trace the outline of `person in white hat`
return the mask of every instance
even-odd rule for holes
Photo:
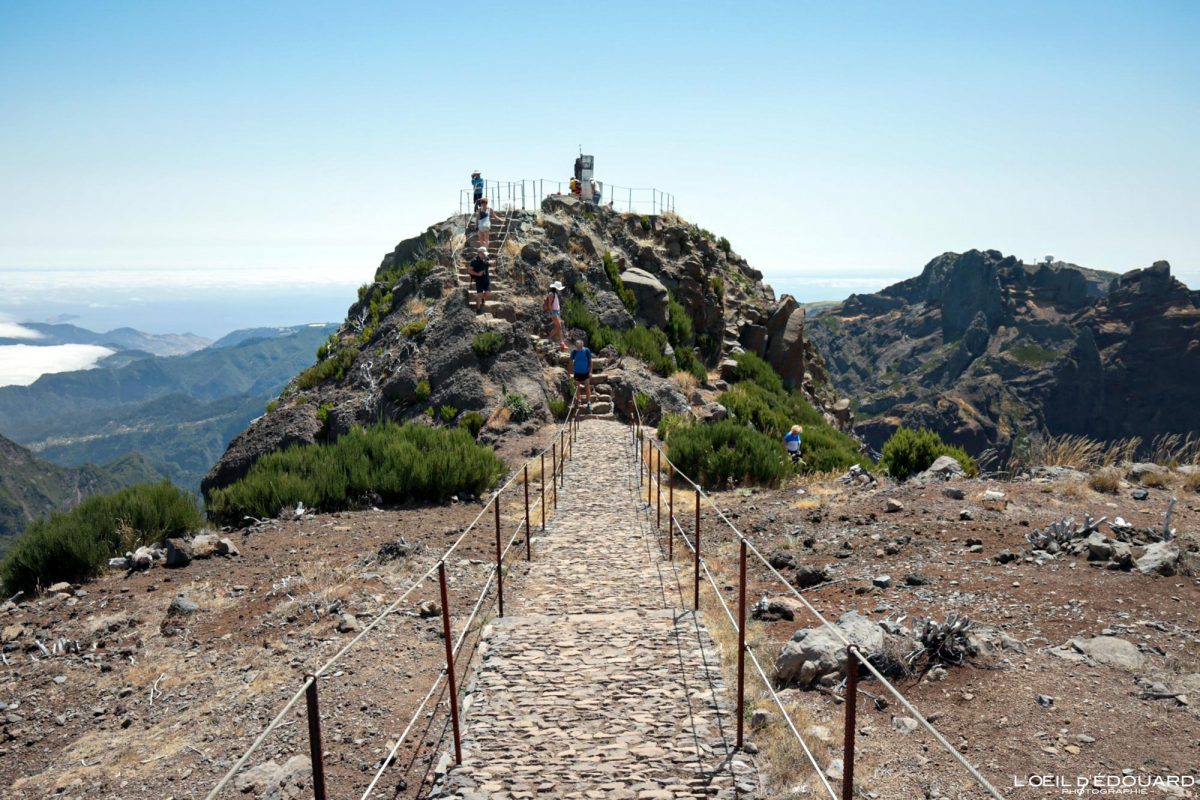
[[[543,303],[543,308],[550,318],[552,325],[551,338],[559,342],[560,349],[568,350],[562,330],[561,307],[560,292],[565,288],[561,282],[555,280],[549,287]]]
[[[490,298],[490,264],[486,247],[479,247],[476,255],[469,264],[468,270],[475,283],[477,294],[476,312],[482,312],[485,301]]]

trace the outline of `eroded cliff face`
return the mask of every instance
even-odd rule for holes
[[[624,331],[636,325],[669,329],[673,302],[681,306],[693,332],[686,342],[671,341],[665,353],[687,347],[710,372],[710,378],[693,392],[612,351],[605,353],[616,413],[628,408],[636,392],[650,396],[653,410],[705,415],[719,389],[718,368],[726,357],[746,349],[765,357],[791,385],[805,390],[818,406],[833,409],[823,362],[805,338],[805,313],[790,296],[777,299],[760,275],[723,240],[674,215],[652,216],[621,214],[561,196],[546,199],[540,213],[515,211],[492,237],[492,248],[501,247],[492,274],[496,297],[477,315],[463,270],[477,243],[464,215],[451,218],[402,243],[384,257],[373,283],[362,288],[343,325],[319,355],[318,363],[297,377],[270,411],[237,437],[203,483],[205,493],[242,477],[262,454],[296,444],[336,438],[353,427],[383,419],[426,419],[441,425],[474,410],[490,421],[483,438],[499,436],[549,418],[550,404],[564,397],[569,377],[559,354],[547,348],[548,320],[541,303],[549,283],[558,280],[567,287],[563,301],[578,301],[603,326]],[[521,394],[534,406],[534,422],[508,426],[501,411],[508,395]],[[489,331],[503,341],[498,351],[481,354],[474,340]],[[617,274],[634,303],[621,300],[610,272]],[[844,425],[850,416],[844,407],[838,414]]]
[[[877,449],[899,425],[927,427],[976,453],[991,446],[1006,452],[1021,435],[1075,433],[1101,438],[1140,436],[1148,440],[1159,434],[1197,431],[1200,415],[1191,398],[1200,342],[1197,294],[1173,279],[1165,262],[1118,277],[1066,264],[1027,265],[994,250],[944,254],[927,264],[921,275],[869,295],[857,295],[810,320],[810,337],[826,357],[834,387],[857,399],[858,432]]]

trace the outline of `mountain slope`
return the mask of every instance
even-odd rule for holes
[[[0,344],[34,344],[42,346],[64,344],[87,344],[105,346],[117,351],[141,351],[160,356],[183,355],[203,349],[211,344],[211,340],[191,334],[149,334],[126,327],[100,333],[69,324],[28,323],[21,323],[21,327],[37,332],[40,336],[35,339],[0,339]]]
[[[263,411],[263,406],[307,363],[333,327],[301,326],[287,335],[270,338],[255,337],[230,347],[212,348],[175,358],[147,358],[115,368],[44,376],[29,387],[0,387],[0,432],[59,464],[101,463],[135,451],[178,484],[193,489],[233,436]]]
[[[947,253],[931,261],[918,276],[869,295],[857,295],[815,316],[809,334],[825,356],[835,387],[857,399],[857,431],[877,449],[897,426],[933,428],[945,439],[976,453],[991,446],[1006,453],[1024,437],[1040,433],[1077,433],[1100,438],[1185,433],[1200,428],[1200,414],[1186,399],[1193,373],[1182,367],[1193,362],[1200,333],[1200,295],[1171,278],[1166,262],[1106,282],[1110,275],[1065,264],[1029,265],[995,251],[969,251],[963,254]]]
[[[203,481],[205,493],[240,479],[261,455],[299,443],[335,439],[355,426],[380,420],[426,419],[454,425],[463,412],[477,412],[490,421],[481,437],[496,437],[509,429],[510,399],[519,394],[543,421],[570,396],[566,355],[547,340],[550,320],[541,303],[551,281],[563,282],[562,317],[571,339],[584,338],[605,366],[599,382],[616,407],[599,413],[631,414],[636,396],[653,419],[666,412],[707,417],[725,414],[715,402],[723,382],[712,376],[724,357],[746,350],[764,357],[789,385],[806,392],[818,407],[826,405],[824,366],[804,338],[805,312],[789,295],[777,300],[758,272],[732,250],[729,242],[672,214],[639,217],[557,196],[543,202],[541,213],[512,211],[501,227],[508,233],[492,271],[495,295],[478,315],[473,307],[474,295],[465,283],[465,266],[474,246],[466,215],[453,217],[402,243],[385,256],[373,282],[362,287],[344,322],[316,362],[290,383],[274,409],[239,435]]]
[[[87,465],[77,468],[64,468],[38,458],[28,450],[0,436],[0,548],[4,539],[21,532],[29,522],[57,510],[67,510],[91,494],[112,492],[129,485],[160,480],[162,476],[138,454],[129,454],[102,466]]]

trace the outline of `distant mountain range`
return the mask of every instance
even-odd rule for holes
[[[0,345],[22,344],[44,346],[67,344],[87,344],[107,347],[115,351],[136,351],[157,356],[171,356],[182,355],[200,350],[212,344],[211,340],[188,333],[182,334],[149,334],[126,327],[102,333],[94,332],[74,325],[22,322],[20,327],[38,334],[36,338],[0,338]]]
[[[1195,402],[1195,376],[1200,373],[1200,295],[1172,277],[1166,261],[1119,276],[1063,263],[1029,265],[995,251],[945,253],[928,263],[920,275],[871,294],[855,295],[810,317],[806,333],[823,354],[835,388],[855,401],[856,431],[877,449],[898,426],[927,427],[974,453],[992,447],[1007,454],[1033,434],[1079,434],[1105,440],[1139,436],[1147,443],[1158,435],[1200,432],[1200,412]]]
[[[43,517],[54,511],[66,510],[92,494],[111,492],[129,485],[160,480],[163,476],[148,464],[140,454],[127,454],[102,466],[86,465],[76,468],[61,467],[38,458],[28,450],[0,435],[0,553],[13,536],[22,531],[32,520]]]
[[[167,476],[180,486],[196,490],[205,471],[218,459],[231,438],[257,416],[296,373],[313,362],[315,350],[337,326],[318,324],[283,328],[239,330],[202,349],[167,358],[143,352],[135,359],[107,359],[94,369],[44,375],[29,386],[0,386],[0,433],[54,463],[73,467],[89,463],[104,463],[138,452],[153,470]],[[132,335],[123,340],[127,345],[140,341]],[[42,332],[43,327],[31,324],[22,325]],[[208,341],[186,336],[178,339]]]

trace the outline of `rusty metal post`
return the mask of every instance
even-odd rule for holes
[[[653,451],[651,448],[645,461],[646,470],[647,492],[647,501],[648,511],[653,508],[653,504],[652,491],[653,485],[651,473],[653,458]]]
[[[661,487],[661,464],[662,456],[661,452],[656,449],[657,453],[655,476],[656,490],[655,494],[656,498],[656,530],[661,530],[661,502],[662,498]]]
[[[744,712],[745,689],[744,684],[745,671],[746,631],[747,558],[747,545],[745,539],[741,539],[740,544],[739,586],[738,649],[737,696],[737,747],[741,748],[743,744]]]
[[[559,485],[562,485],[565,477],[565,464],[567,457],[565,445],[565,431],[560,431],[560,438],[559,445],[562,457],[560,461],[561,473],[559,477]]]
[[[675,478],[675,470],[674,465],[669,463],[670,476],[669,481],[669,514],[668,527],[669,531],[668,542],[668,555],[669,561],[673,561],[673,533],[674,527],[673,498]]]
[[[459,724],[458,705],[451,626],[448,604],[448,591],[445,564],[444,560],[438,564],[442,612],[443,630],[445,645],[448,680],[448,689],[455,750],[456,765],[462,763],[461,737]]]
[[[552,478],[553,500],[553,505],[554,509],[557,509],[557,460],[556,442],[552,442]]]
[[[500,509],[500,496],[498,492],[494,499],[495,537],[497,579],[498,593],[498,602],[499,616],[504,617],[504,598],[503,575],[501,532]]]
[[[694,540],[694,607],[698,612],[699,608],[700,580],[701,542],[701,516],[700,501],[701,501],[699,488],[697,488],[695,495],[695,517]]]
[[[313,776],[315,800],[326,800],[326,788],[324,768],[324,757],[321,733],[320,714],[317,684],[317,676],[309,673],[305,677],[309,682],[306,692],[307,712],[310,746],[310,754]]]
[[[850,644],[847,648],[847,683],[845,701],[844,743],[842,793],[843,800],[853,800],[853,788],[856,724],[856,709],[858,674],[859,663],[856,657],[857,648]]]
[[[525,519],[524,517],[527,551],[527,561],[531,561],[531,533],[529,508],[528,461],[524,467],[524,507]]]
[[[541,505],[541,527],[544,533],[546,522],[545,482],[544,465],[544,450],[541,454],[541,476],[540,483]]]

